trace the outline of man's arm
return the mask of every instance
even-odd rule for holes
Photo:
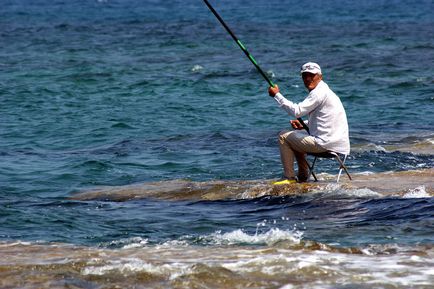
[[[268,91],[270,96],[274,98],[278,103],[280,107],[281,107],[291,115],[297,118],[304,116],[308,114],[312,111],[320,104],[320,100],[313,92],[309,93],[308,97],[302,102],[298,104],[294,103],[286,98],[281,94],[277,85],[273,86],[275,87],[270,87]]]

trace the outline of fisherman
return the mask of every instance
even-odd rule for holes
[[[286,130],[279,133],[279,144],[281,160],[284,172],[283,179],[274,183],[276,185],[288,184],[298,182],[306,182],[309,176],[309,170],[306,158],[306,153],[320,153],[331,151],[342,154],[348,155],[350,151],[349,134],[348,125],[345,110],[339,98],[322,79],[322,72],[320,67],[317,63],[307,62],[301,68],[301,75],[305,86],[309,92],[308,96],[300,103],[297,104],[287,99],[280,93],[277,85],[269,88],[268,92],[287,113],[294,117],[298,118],[308,115],[308,119],[307,124],[309,128],[309,134],[298,120],[290,120],[293,130],[290,131]],[[293,164],[295,158],[298,165],[298,174],[295,176]]]

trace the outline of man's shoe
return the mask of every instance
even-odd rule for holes
[[[284,180],[280,180],[272,183],[274,185],[283,185],[294,184],[298,182],[294,179],[282,179]]]
[[[297,182],[299,183],[303,183],[308,181],[308,178],[306,177],[297,177]]]
[[[297,182],[302,183],[307,182],[308,180],[309,174],[307,173],[301,173],[303,174],[298,174],[297,178],[296,176]]]

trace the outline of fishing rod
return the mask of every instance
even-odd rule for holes
[[[261,68],[258,64],[254,57],[251,55],[243,44],[235,35],[232,31],[217,12],[207,0],[203,0],[209,9],[215,16],[237,44],[247,57],[250,60],[257,70],[268,83],[270,86],[275,87],[275,85],[267,75]],[[309,129],[308,127],[304,122],[302,118],[297,118],[297,119],[306,131],[309,133]]]

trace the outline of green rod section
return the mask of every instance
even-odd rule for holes
[[[248,51],[244,45],[235,35],[216,11],[212,6],[207,0],[203,0],[209,9],[215,16],[237,44],[256,68],[257,70],[267,82],[270,86],[274,87],[275,85],[267,75],[261,68],[257,63],[257,62],[254,58]],[[297,119],[301,124],[305,130],[309,133],[309,129],[302,119],[303,118],[297,118]]]

